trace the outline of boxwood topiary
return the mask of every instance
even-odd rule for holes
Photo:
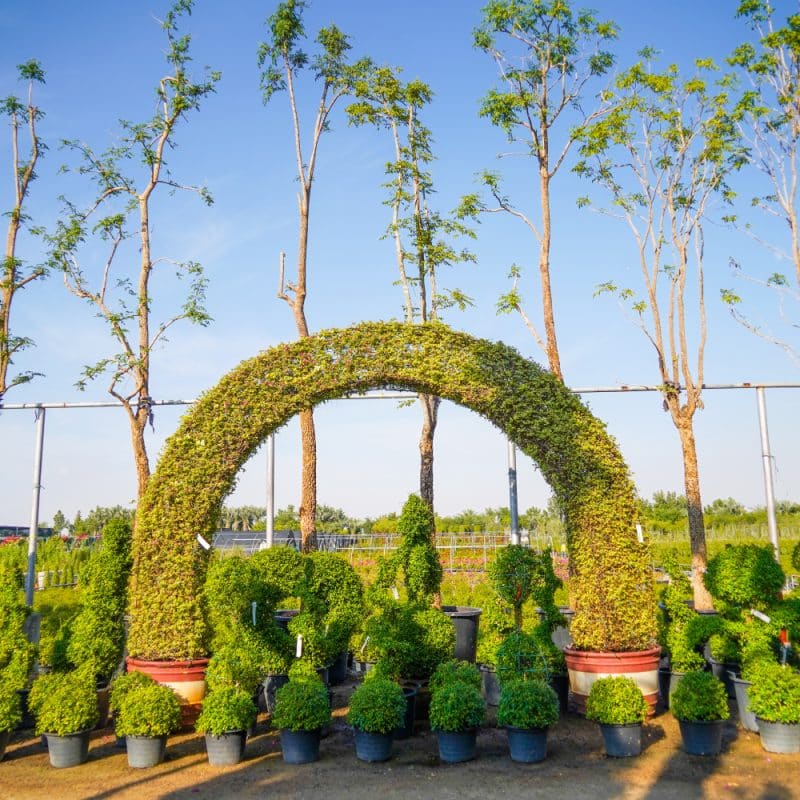
[[[167,686],[155,683],[151,685],[131,689],[121,701],[116,723],[116,733],[120,736],[162,737],[174,732],[181,726],[181,708],[179,699],[175,692]]]
[[[439,687],[436,692],[432,693],[429,710],[429,722],[432,730],[451,732],[463,732],[479,726],[483,723],[485,716],[485,705],[480,691],[473,686],[457,680]]]
[[[656,638],[655,603],[648,545],[638,543],[635,528],[637,510],[633,483],[618,449],[602,423],[557,378],[503,344],[479,340],[437,323],[410,326],[402,323],[364,323],[345,330],[331,330],[268,350],[241,364],[195,404],[169,440],[137,508],[131,595],[130,656],[147,659],[180,659],[202,657],[208,654],[208,634],[201,595],[208,555],[197,545],[197,534],[211,538],[223,499],[231,490],[241,468],[268,435],[303,410],[348,393],[389,386],[434,394],[470,408],[500,428],[535,462],[554,491],[563,510],[570,554],[571,586],[576,612],[570,629],[577,649],[623,651],[651,648]]]
[[[35,693],[32,710],[35,710],[37,734],[47,733],[63,736],[81,732],[93,728],[99,720],[97,697],[93,673],[87,667],[69,672],[55,674],[52,678],[45,676],[47,680],[40,686],[44,691]],[[37,685],[40,678],[34,682],[32,689]]]
[[[217,736],[230,732],[246,731],[250,728],[257,716],[257,709],[253,702],[252,695],[242,689],[232,686],[214,689],[205,696],[202,703],[202,709],[195,726],[198,732],[211,734]]]
[[[670,699],[670,709],[677,720],[686,721],[706,721],[723,720],[729,718],[729,710],[726,690],[722,681],[709,672],[697,671],[685,673]]]
[[[559,700],[554,690],[545,681],[535,680],[515,680],[504,683],[502,687],[496,717],[497,725],[523,729],[538,729],[547,728],[559,719]]]
[[[261,653],[253,636],[244,638],[236,645],[230,644],[216,651],[209,661],[205,676],[208,692],[215,692],[224,688],[237,688],[243,690],[251,698],[266,674],[261,663]]]
[[[757,717],[769,722],[793,724],[800,724],[800,675],[791,668],[775,663],[763,662],[748,674],[748,679],[752,681],[752,685],[747,687],[750,709]]]
[[[156,681],[151,677],[145,673],[138,671],[131,671],[119,675],[112,681],[109,699],[109,708],[116,714],[118,714],[122,706],[124,699],[130,691],[140,688],[155,685]]]
[[[283,546],[275,545],[263,550],[259,550],[250,557],[251,562],[258,571],[265,586],[273,605],[285,600],[298,596],[299,586],[305,575],[306,563],[302,554],[290,546]]]
[[[463,682],[480,690],[482,683],[482,679],[479,669],[473,664],[466,661],[452,659],[438,664],[430,679],[430,691],[433,693],[443,686],[458,681]]]
[[[743,545],[728,545],[708,561],[707,569],[703,577],[705,585],[714,598],[741,607],[764,609],[774,604],[785,582],[785,575],[781,567],[775,560],[772,548],[767,545],[747,544]]]
[[[20,695],[16,688],[10,684],[0,681],[0,733],[12,731],[18,726],[22,719],[22,712]]]
[[[367,733],[388,734],[400,726],[403,722],[406,709],[406,701],[402,688],[394,681],[379,677],[367,678],[351,695],[347,719],[348,723]]]
[[[529,548],[512,544],[498,550],[494,561],[490,564],[488,572],[492,585],[500,598],[513,607],[515,625],[517,629],[522,629],[522,606],[530,597],[538,581],[540,560],[535,552]]]
[[[537,628],[532,634],[520,630],[512,631],[501,643],[496,654],[496,670],[498,679],[502,683],[513,680],[524,679],[539,679],[547,682],[553,674],[560,674],[563,670],[563,655],[553,644],[549,637]]]
[[[275,728],[297,731],[302,730],[313,731],[319,729],[330,721],[331,715],[329,699],[326,687],[309,664],[293,666],[290,672],[290,681],[276,691],[276,702],[271,721]]]
[[[593,681],[586,703],[586,717],[599,723],[610,725],[624,725],[644,722],[648,711],[648,707],[641,690],[633,679],[625,676],[607,676]]]

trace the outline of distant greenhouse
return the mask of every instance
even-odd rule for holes
[[[246,553],[251,554],[267,547],[266,531],[235,531],[226,529],[218,531],[213,538],[212,545],[215,549],[222,550],[238,549]],[[318,550],[334,551],[354,546],[358,538],[352,534],[335,534],[317,533]],[[301,543],[301,532],[297,530],[275,530],[273,536],[273,544],[277,546],[290,546],[299,551]]]

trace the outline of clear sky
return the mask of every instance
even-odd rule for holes
[[[160,255],[201,261],[209,276],[208,307],[215,322],[207,328],[177,327],[155,361],[151,393],[158,399],[193,399],[243,359],[297,334],[288,308],[275,297],[279,251],[293,264],[296,242],[295,172],[287,98],[278,94],[266,109],[261,103],[255,53],[274,3],[198,1],[188,23],[195,66],[222,70],[218,92],[179,130],[170,163],[177,180],[207,185],[216,201],[209,209],[194,197],[161,195],[154,208],[154,243]],[[0,0],[0,96],[21,92],[15,66],[37,58],[47,72],[47,83],[37,91],[37,102],[46,114],[39,131],[49,146],[27,209],[38,224],[53,227],[62,193],[85,200],[85,186],[57,172],[68,157],[59,140],[78,138],[102,151],[118,136],[117,119],[145,120],[153,111],[154,87],[164,68],[164,37],[157,22],[168,6],[156,0],[127,3]],[[503,135],[477,116],[478,101],[497,78],[492,60],[472,47],[471,32],[480,20],[481,0],[464,0],[316,0],[305,15],[309,33],[334,22],[352,38],[353,54],[402,67],[406,78],[419,77],[436,93],[424,119],[435,135],[437,204],[445,211],[476,186],[474,174],[489,167],[505,173],[514,200],[536,214],[534,172],[525,158],[496,158],[509,149]],[[402,310],[391,243],[380,238],[387,224],[382,168],[391,155],[385,133],[348,127],[339,109],[321,147],[312,207],[308,316],[312,329],[346,326],[361,320],[400,318]],[[658,383],[653,349],[611,298],[592,298],[595,285],[608,279],[637,287],[637,267],[629,233],[613,221],[575,207],[575,198],[588,190],[567,172],[554,185],[553,283],[563,368],[568,385],[584,387]],[[408,492],[416,489],[420,411],[388,401],[336,401],[318,410],[319,500],[361,517],[398,509]],[[48,412],[41,517],[132,501],[136,489],[126,422],[122,410]],[[17,368],[44,372],[46,376],[8,393],[7,402],[106,400],[102,378],[81,394],[73,387],[83,367],[110,352],[110,341],[101,322],[54,277],[25,291],[14,308],[14,328],[38,344],[17,359]],[[594,2],[599,15],[619,23],[618,64],[628,66],[641,46],[651,44],[684,68],[700,55],[722,58],[750,34],[734,16],[736,1]],[[710,224],[706,250],[709,332],[706,383],[799,381],[800,372],[784,354],[736,326],[718,300],[720,287],[732,285],[728,262],[733,255],[753,271],[776,271],[773,256],[733,230]],[[516,221],[490,216],[477,229],[476,264],[456,267],[442,279],[475,299],[473,309],[448,314],[448,323],[476,335],[505,341],[537,361],[542,358],[519,318],[496,316],[495,305],[513,261],[527,270],[521,289],[534,313],[536,246],[529,233]],[[706,408],[695,417],[704,501],[731,495],[750,506],[764,503],[755,392],[706,392]],[[489,424],[463,409],[446,404],[436,435],[436,498],[440,513],[507,504],[505,440]],[[656,394],[588,395],[586,399],[617,439],[644,497],[659,489],[683,491],[678,437]],[[26,524],[29,518],[35,432],[32,411],[0,412],[0,524]],[[767,393],[779,499],[800,499],[800,436],[796,422],[800,392],[782,389]],[[299,435],[291,422],[277,437],[277,505],[299,501]],[[242,474],[231,503],[264,504],[264,448]],[[519,458],[521,507],[545,505],[550,492],[528,460]],[[149,440],[153,462],[182,412],[159,408]],[[5,127],[0,144],[0,205],[11,207],[9,136]],[[310,80],[298,88],[306,131],[319,94]],[[167,279],[154,287],[165,307],[179,298]],[[39,256],[36,244],[23,237],[18,255],[34,263]],[[753,176],[741,175],[737,188],[747,197]],[[797,14],[796,2],[777,2],[778,7]],[[753,310],[775,316],[775,307],[766,303]],[[754,305],[746,283],[735,286]],[[87,250],[87,270],[98,253]]]

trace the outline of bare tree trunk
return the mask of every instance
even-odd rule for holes
[[[128,411],[137,480],[137,498],[141,499],[149,481],[150,475],[150,468],[144,433],[148,418],[148,410],[143,408],[134,413],[131,408]]]
[[[419,399],[422,407],[423,421],[419,445],[420,457],[420,495],[433,511],[434,505],[434,439],[435,431],[438,420],[438,410],[440,403],[440,398],[434,395],[420,394]]]
[[[301,550],[305,553],[317,550],[316,517],[317,493],[316,476],[316,440],[313,413],[310,409],[299,414],[302,451],[301,494],[299,513],[301,532]]]
[[[696,446],[691,418],[681,421],[678,427],[683,459],[685,488],[688,510],[689,533],[692,561],[692,581],[695,611],[713,610],[713,599],[703,583],[703,579],[707,566],[707,558],[703,511],[701,499]]]
[[[542,207],[542,229],[539,266],[542,297],[543,318],[545,333],[546,354],[550,371],[563,382],[563,375],[561,367],[556,334],[550,276],[550,257],[551,235],[550,200],[549,187],[550,177],[546,163],[540,166],[540,192]]]

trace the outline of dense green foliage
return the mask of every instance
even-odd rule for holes
[[[479,669],[470,662],[451,659],[438,665],[431,676],[429,685],[430,691],[434,693],[444,686],[456,682],[461,682],[480,690],[482,683],[482,678]]]
[[[485,706],[484,701],[479,690],[473,686],[460,680],[454,680],[439,687],[436,692],[432,693],[429,711],[429,718],[431,729],[448,732],[462,732],[481,725],[485,717]]]
[[[93,674],[90,668],[86,667],[68,672],[41,676],[34,681],[29,698],[29,706],[36,718],[36,734],[50,733],[62,736],[77,733],[94,727],[99,719],[98,705]],[[34,691],[38,684],[38,691]]]
[[[369,733],[388,734],[402,725],[406,709],[406,701],[402,688],[394,681],[379,677],[373,678],[368,677],[350,696],[350,703],[347,719],[348,723],[361,730]]]
[[[495,667],[501,684],[516,680],[538,679],[547,682],[552,675],[564,673],[564,663],[563,654],[552,642],[549,631],[545,626],[540,624],[530,632],[519,630],[512,631],[501,643],[496,652],[495,659]]]
[[[0,678],[0,733],[9,731],[13,731],[20,722],[22,718],[21,699],[20,694],[14,686]]]
[[[526,729],[547,728],[559,719],[559,703],[557,694],[546,682],[534,679],[509,681],[503,684],[497,711],[497,725]]]
[[[16,690],[26,688],[33,664],[35,649],[28,641],[25,631],[25,622],[30,610],[25,604],[22,591],[23,581],[22,573],[14,563],[0,563],[0,685],[9,686]]]
[[[800,674],[790,667],[774,663],[763,663],[748,675],[748,679],[752,681],[752,685],[747,687],[750,709],[758,717],[770,722],[796,724],[800,723]]]
[[[318,730],[331,720],[331,712],[327,689],[314,670],[307,663],[299,662],[289,671],[290,681],[276,691],[276,703],[271,722],[275,728],[295,731],[304,730],[311,731]]]
[[[134,688],[127,692],[121,701],[116,722],[116,731],[118,736],[140,736],[159,737],[168,735],[179,729],[181,720],[181,708],[179,698],[173,690],[164,685],[154,683],[150,685]]]
[[[785,582],[785,576],[770,547],[750,544],[727,547],[709,560],[703,581],[714,598],[736,606],[753,607],[763,610],[774,603]]]
[[[217,736],[230,732],[247,731],[256,719],[257,710],[250,693],[235,687],[223,687],[210,692],[203,698],[202,709],[195,726],[198,732],[207,733]]]
[[[131,587],[129,654],[142,658],[190,658],[208,653],[208,634],[201,598],[207,557],[195,540],[198,533],[210,539],[224,498],[230,493],[237,473],[266,436],[301,411],[345,393],[379,387],[398,387],[434,394],[470,408],[500,427],[538,466],[558,497],[566,519],[576,612],[571,629],[576,646],[587,649],[634,650],[651,646],[655,637],[655,603],[647,544],[638,544],[634,526],[636,507],[632,482],[618,449],[601,424],[558,380],[505,345],[478,340],[440,324],[365,323],[349,329],[326,331],[293,343],[277,346],[239,365],[197,403],[171,437],[138,508]]]
[[[702,671],[692,671],[685,674],[670,698],[670,709],[677,720],[688,721],[704,721],[723,720],[729,718],[729,710],[727,696],[724,684],[711,673]]]
[[[602,724],[621,725],[644,722],[647,714],[648,707],[641,690],[632,678],[623,676],[607,676],[593,682],[586,703],[586,718]]]
[[[111,685],[111,690],[109,700],[109,708],[116,714],[118,714],[128,693],[132,690],[154,685],[156,683],[153,678],[145,673],[138,671],[131,671],[119,675],[115,677]]]

